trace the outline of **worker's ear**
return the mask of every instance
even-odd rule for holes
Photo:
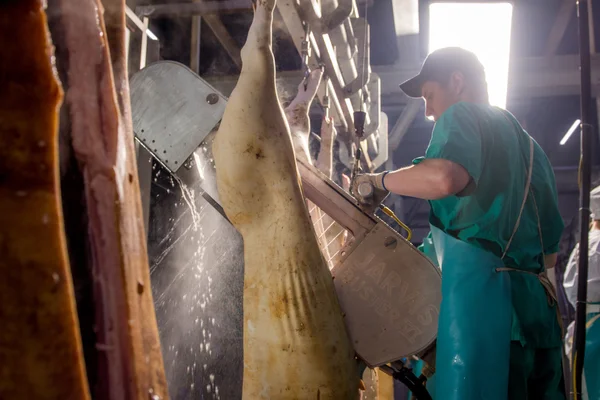
[[[460,96],[464,92],[465,88],[465,81],[464,76],[462,72],[454,72],[451,76],[450,82],[450,86],[456,96]]]

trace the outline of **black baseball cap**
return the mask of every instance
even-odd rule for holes
[[[474,53],[459,47],[447,47],[436,50],[429,54],[423,63],[420,73],[416,76],[400,84],[400,88],[408,97],[417,98],[421,97],[421,90],[424,83],[428,81],[437,81],[444,82],[453,72],[461,72],[466,75],[481,77],[485,77],[484,67]]]

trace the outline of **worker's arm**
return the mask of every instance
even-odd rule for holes
[[[454,162],[443,159],[426,159],[418,164],[387,173],[382,179],[384,187],[389,191],[396,194],[420,198],[428,200],[436,200],[463,192],[469,183],[471,178],[465,168]]]

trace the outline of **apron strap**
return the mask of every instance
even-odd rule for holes
[[[507,267],[495,268],[495,272],[503,272],[510,271],[522,273],[532,275],[537,277],[544,288],[546,292],[548,300],[549,305],[553,305],[557,303],[557,296],[554,287],[549,279],[545,270],[540,273],[536,273],[515,268]]]
[[[513,239],[519,227],[521,219],[528,197],[530,190],[531,181],[533,168],[534,154],[534,148],[533,139],[529,136],[529,148],[530,152],[528,172],[525,189],[524,195],[519,213],[512,233],[506,245],[503,253],[500,259],[504,259],[509,249]],[[539,214],[538,216],[538,227],[541,235],[541,229],[539,221]],[[537,205],[536,207],[536,215],[537,213]]]

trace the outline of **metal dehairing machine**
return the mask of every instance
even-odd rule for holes
[[[441,275],[439,270],[406,239],[373,214],[360,207],[355,199],[313,166],[297,161],[305,196],[346,231],[351,239],[340,249],[331,271],[348,330],[358,356],[370,367],[378,367],[398,379],[404,367],[398,360],[414,356],[424,359],[432,372],[434,368],[434,351],[441,294]],[[227,99],[210,85],[182,64],[163,60],[150,65],[133,75],[130,81],[133,124],[136,138],[168,171],[186,183],[199,182],[200,195],[226,218],[219,201],[215,183],[215,170],[211,155],[212,139],[224,112]]]

